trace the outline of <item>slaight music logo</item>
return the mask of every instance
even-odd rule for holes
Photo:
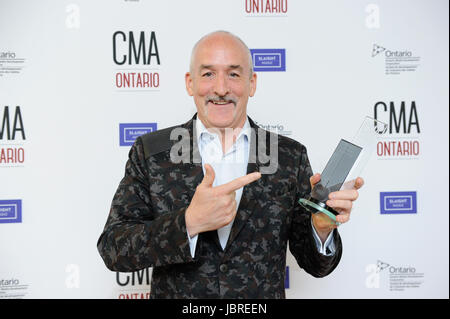
[[[279,71],[283,72],[286,71],[286,54],[285,49],[250,49],[253,63],[253,68],[255,72],[267,71],[272,72]]]
[[[18,199],[13,199],[15,200],[0,200],[0,223],[21,223],[22,221],[22,200]]]
[[[289,289],[290,287],[290,283],[289,270],[289,266],[286,266],[285,282],[285,289]]]
[[[247,17],[286,17],[288,12],[288,0],[243,0],[244,4],[245,13]]]
[[[157,123],[120,123],[119,126],[119,130],[120,146],[132,146],[136,139],[140,136],[157,130]]]
[[[155,31],[148,32],[144,31],[140,31],[136,32],[132,31],[117,31],[113,33],[112,40],[113,53],[112,58],[116,68],[114,74],[114,88],[118,91],[158,91],[160,87],[160,68],[161,62],[157,40]]]
[[[420,144],[419,135],[421,131],[416,101],[407,102],[407,101],[396,102],[392,101],[389,102],[379,101],[374,104],[374,118],[388,124],[389,130],[384,134],[380,134],[376,149],[378,159],[388,160],[397,159],[418,159],[420,156]]]
[[[9,106],[4,106],[3,111],[0,111],[0,167],[23,167],[25,162],[25,153],[24,142],[26,141],[26,137],[23,118],[21,108],[19,105],[14,108],[10,108]]]
[[[414,191],[410,191],[408,192],[380,192],[380,208],[381,214],[417,214],[417,193]]]
[[[116,282],[120,289],[118,299],[150,299],[150,285],[152,268],[147,268],[141,270],[130,273],[126,273],[116,272]]]

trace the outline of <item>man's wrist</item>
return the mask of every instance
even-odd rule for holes
[[[190,208],[189,206],[186,210],[185,215],[185,220],[186,228],[190,238],[192,238],[196,236],[199,232],[193,226],[191,222],[191,217],[189,209]]]
[[[324,244],[332,230],[326,231],[321,231],[316,229],[316,231],[318,235],[322,242],[322,244]]]
[[[330,226],[330,227],[323,228],[319,228],[315,225],[314,221],[314,217],[312,217],[312,223],[315,230],[323,245],[327,239],[332,231],[333,231],[334,227]]]

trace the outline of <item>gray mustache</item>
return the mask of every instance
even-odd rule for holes
[[[219,96],[207,96],[206,100],[206,104],[210,102],[216,103],[219,102],[223,102],[236,104],[237,103],[237,99],[233,97],[229,96],[217,97]]]

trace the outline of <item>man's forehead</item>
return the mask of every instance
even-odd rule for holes
[[[191,72],[195,66],[195,68],[203,68],[206,66],[218,66],[230,68],[252,69],[252,61],[250,53],[244,42],[239,38],[231,33],[219,31],[208,35],[199,40],[194,47],[191,57]]]
[[[215,33],[208,35],[200,40],[197,44],[198,47],[203,46],[220,46],[220,45],[229,47],[230,46],[234,46],[238,48],[244,48],[245,46],[240,39],[232,35],[231,34],[218,32],[219,33]]]
[[[227,56],[233,55],[240,56],[245,56],[246,50],[244,46],[235,40],[233,41],[210,41],[199,44],[196,51],[196,55],[207,56],[214,56],[218,55]]]
[[[222,43],[211,43],[213,44],[203,45],[198,47],[195,53],[194,58],[199,66],[199,67],[203,68],[207,66],[211,67],[216,66],[224,66],[234,68],[242,67],[243,64],[246,63],[247,54],[244,48],[238,45],[225,45]]]

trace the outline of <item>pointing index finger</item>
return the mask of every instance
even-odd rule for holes
[[[261,173],[259,172],[254,172],[235,179],[225,184],[218,186],[214,187],[216,188],[214,189],[221,193],[226,194],[231,193],[257,180],[261,177]]]

